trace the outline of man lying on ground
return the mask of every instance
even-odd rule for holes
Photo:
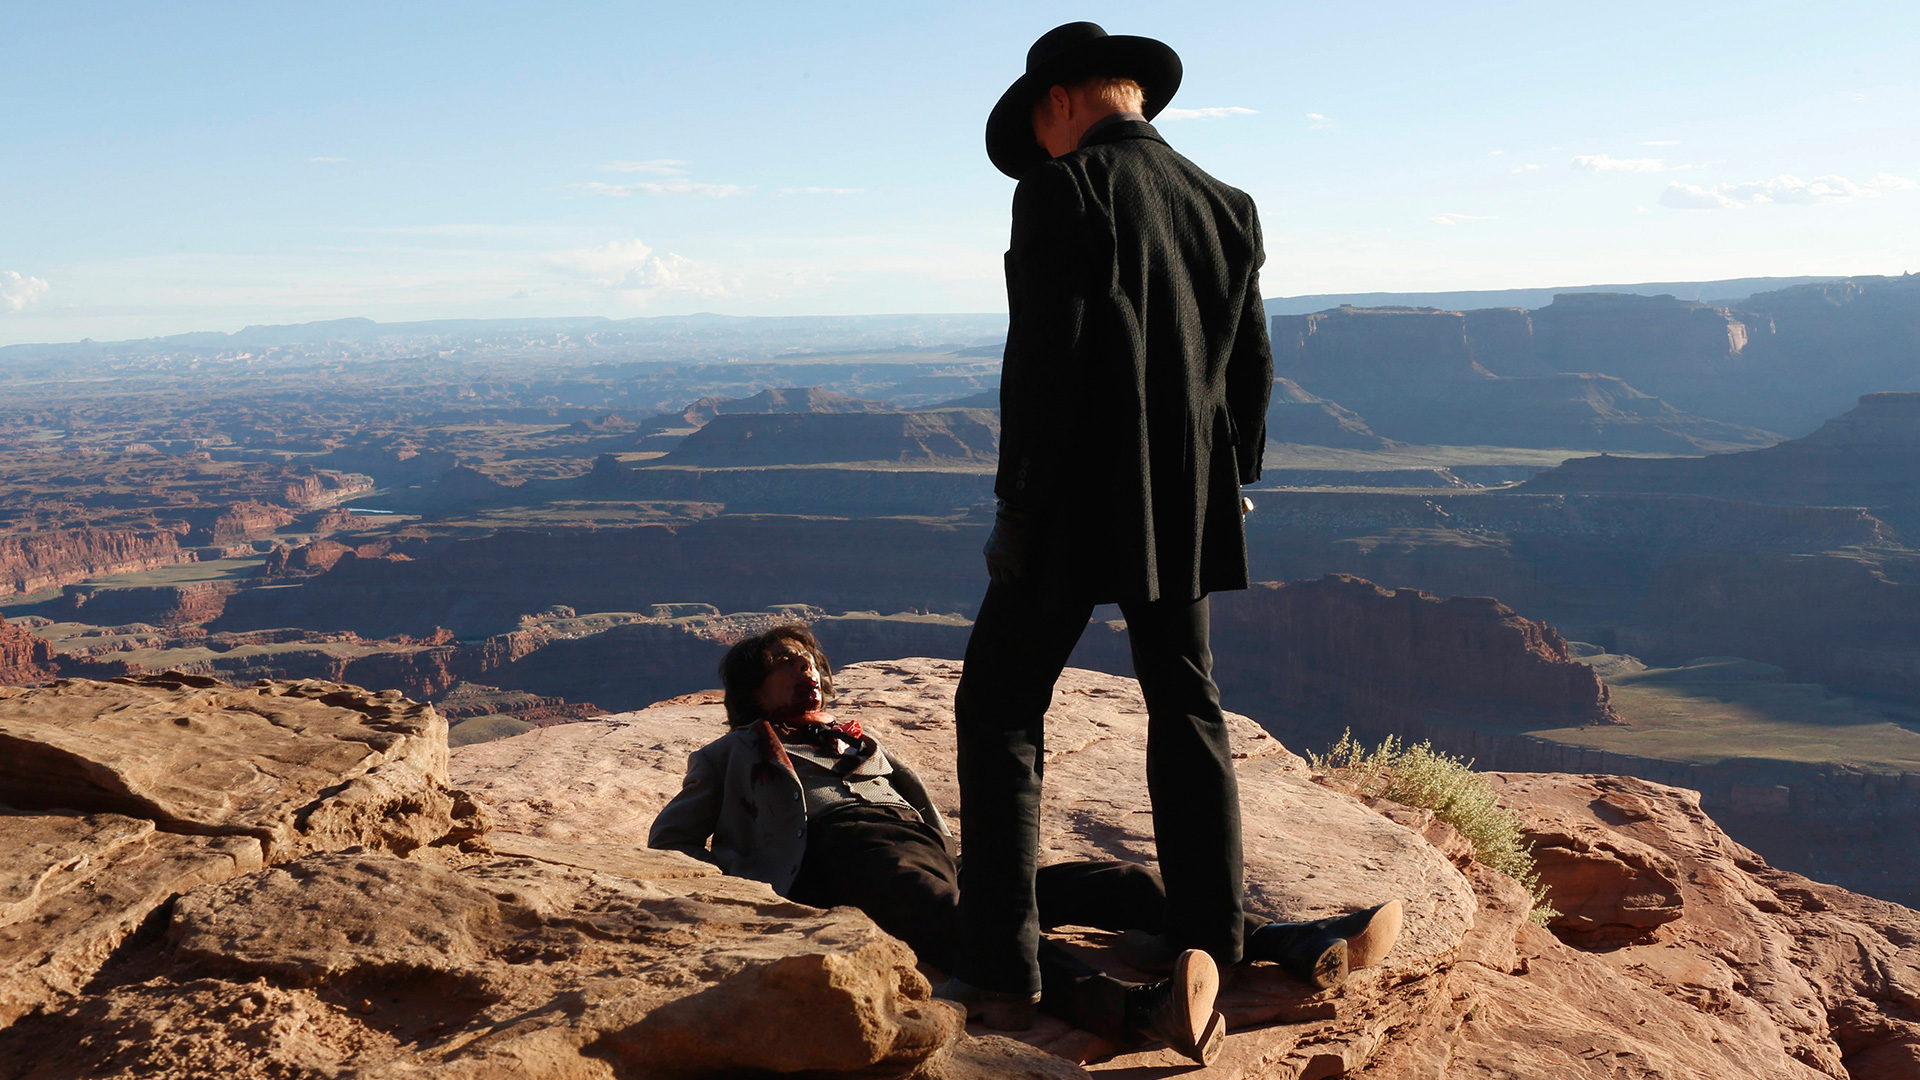
[[[766,882],[787,899],[817,907],[854,906],[913,949],[921,962],[951,972],[959,929],[959,872],[947,826],[911,767],[886,751],[854,721],[839,721],[823,710],[831,694],[831,669],[814,636],[803,626],[788,624],[742,641],[729,650],[720,666],[730,731],[691,755],[682,791],[660,812],[650,831],[649,846],[681,851],[718,865],[724,872]],[[1128,960],[1170,976],[1153,984],[1128,983],[1103,974],[1052,941],[1042,942],[1042,1010],[1124,1046],[1156,1039],[1203,1065],[1213,1059],[1224,1037],[1224,1020],[1213,1006],[1220,978],[1212,958],[1200,950],[1155,955],[1166,921],[1165,889],[1154,870],[1124,861],[1081,861],[1041,868],[1036,884],[1042,926],[1084,926],[1121,933]],[[1339,984],[1351,968],[1377,963],[1397,938],[1402,910],[1398,901],[1339,918],[1302,923],[1274,923],[1249,915],[1246,928],[1247,960],[1271,962],[1319,989]],[[1015,1029],[1031,1025],[1031,1011],[1022,1017],[987,1015],[989,1025]]]

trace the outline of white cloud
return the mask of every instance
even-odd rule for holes
[[[1575,156],[1571,162],[1572,167],[1588,171],[1601,172],[1621,171],[1634,172],[1658,172],[1664,169],[1663,160],[1655,158],[1635,158],[1621,159],[1605,154]]]
[[[791,187],[778,189],[780,195],[849,195],[866,193],[867,189],[863,188],[841,187]]]
[[[1676,139],[1664,139],[1660,140],[1651,140],[1643,141],[1640,145],[1652,147],[1659,147],[1676,146],[1680,144],[1680,140]]]
[[[1674,180],[1664,191],[1659,200],[1662,205],[1672,208],[1693,210],[1740,209],[1744,204],[1718,191]]]
[[[684,167],[688,162],[678,159],[651,159],[643,161],[618,161],[605,164],[599,167],[604,171],[672,176],[681,176],[686,174]]]
[[[620,293],[625,300],[643,303],[653,293],[689,294],[704,297],[723,297],[735,291],[735,284],[682,256],[672,253],[658,254],[642,240],[614,241],[603,246],[552,253],[547,262],[565,275],[595,283]]]
[[[1504,156],[1507,151],[1495,149],[1489,152],[1489,156]]]
[[[1194,109],[1167,108],[1158,114],[1156,119],[1173,120],[1205,119],[1216,119],[1241,115],[1256,115],[1258,110],[1235,106],[1225,107],[1205,107]]]
[[[1876,174],[1865,186],[1885,190],[1908,190],[1920,188],[1920,183],[1915,180],[1883,172]]]
[[[1306,118],[1309,122],[1309,130],[1331,130],[1336,127],[1336,123],[1324,115],[1317,113],[1307,113]]]
[[[590,182],[568,185],[601,196],[626,197],[634,194],[659,195],[688,195],[705,198],[720,198],[745,194],[751,191],[752,187],[729,184],[716,184],[683,179],[672,179],[656,182],[644,181],[627,184],[613,184],[601,182]]]
[[[41,278],[23,275],[14,270],[0,271],[0,311],[18,312],[39,301],[49,290],[49,283]]]
[[[1539,164],[1530,163],[1525,165],[1514,168],[1510,172],[1515,174],[1538,171],[1542,168]]]
[[[309,158],[309,161],[315,163],[344,163],[351,160],[345,157],[331,156],[315,156]]]
[[[1435,223],[1448,226],[1452,226],[1464,222],[1475,222],[1495,220],[1493,216],[1479,216],[1456,213],[1443,213],[1430,219]]]
[[[1751,206],[1770,204],[1807,205],[1852,201],[1859,198],[1879,196],[1878,184],[1864,188],[1841,176],[1825,175],[1804,181],[1790,173],[1766,180],[1737,183],[1725,183],[1704,187],[1675,181],[1663,192],[1660,200],[1663,205],[1679,209],[1740,209]]]

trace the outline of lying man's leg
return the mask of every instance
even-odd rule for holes
[[[1039,869],[1037,890],[1042,927],[1081,926],[1121,933],[1120,951],[1130,964],[1150,973],[1170,973],[1180,952],[1164,938],[1167,908],[1164,887],[1156,870],[1137,864],[1111,860],[1061,863]],[[1341,983],[1350,971],[1377,965],[1396,942],[1402,924],[1402,905],[1398,900],[1345,915],[1303,922],[1279,923],[1251,913],[1243,914],[1244,962],[1273,962],[1295,978],[1322,990]]]

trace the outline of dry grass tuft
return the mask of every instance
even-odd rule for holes
[[[1466,761],[1433,748],[1427,741],[1408,747],[1390,735],[1376,748],[1368,749],[1352,738],[1350,728],[1325,755],[1306,754],[1313,769],[1353,782],[1362,794],[1430,810],[1472,843],[1478,861],[1517,880],[1535,900],[1529,918],[1543,926],[1560,913],[1547,902],[1548,887],[1539,878],[1530,844],[1522,842],[1519,817],[1500,805],[1490,783]]]

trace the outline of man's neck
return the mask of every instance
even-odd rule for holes
[[[1092,138],[1099,132],[1118,123],[1133,121],[1145,122],[1144,113],[1128,110],[1120,110],[1108,114],[1093,122],[1082,134],[1078,142],[1078,147],[1085,147]]]
[[[809,710],[803,707],[791,707],[768,714],[766,718],[769,722],[778,725],[793,725],[805,723],[817,723],[824,724],[833,722],[833,716],[823,709]]]

